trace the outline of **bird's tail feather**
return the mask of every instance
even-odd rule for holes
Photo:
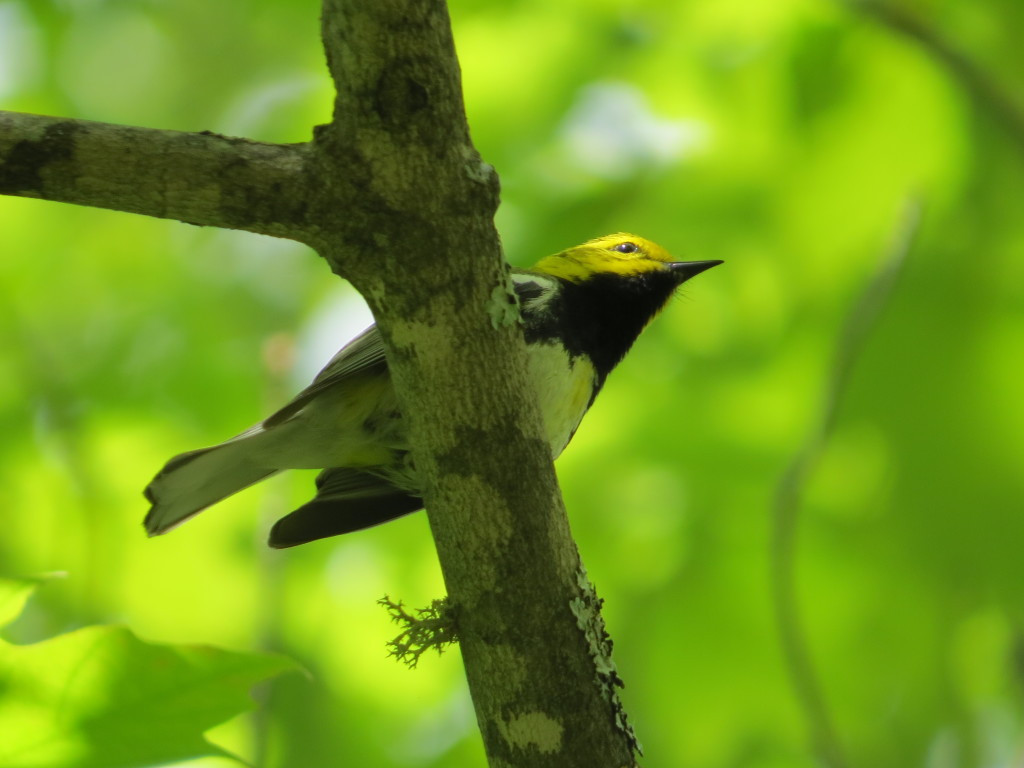
[[[144,522],[148,535],[153,536],[167,532],[211,505],[279,471],[278,469],[253,463],[246,439],[251,433],[244,433],[232,440],[219,445],[183,453],[169,460],[143,492],[152,506]]]
[[[275,548],[285,548],[370,527],[418,510],[423,507],[422,499],[369,472],[348,468],[329,468],[319,474],[316,481],[317,494],[314,499],[278,521],[272,528],[268,543]]]

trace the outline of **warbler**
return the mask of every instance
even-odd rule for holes
[[[144,520],[148,535],[160,535],[215,503],[284,469],[320,468],[315,498],[275,523],[268,544],[280,549],[369,527],[421,509],[423,504],[412,464],[406,424],[395,397],[380,333],[373,325],[338,352],[307,388],[266,420],[222,444],[181,454],[169,460],[143,492],[153,506]],[[623,358],[648,322],[658,313],[681,284],[722,261],[676,261],[657,244],[635,235],[620,233],[601,237],[545,258],[529,270],[513,270],[512,279],[520,306],[528,357],[529,377],[534,384],[553,459],[563,451],[610,373]]]

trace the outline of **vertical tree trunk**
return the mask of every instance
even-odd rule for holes
[[[614,692],[618,682],[596,599],[572,540],[533,393],[525,377],[525,353],[516,304],[492,219],[498,203],[498,179],[470,142],[446,4],[439,0],[324,0],[322,21],[323,41],[337,92],[333,122],[317,128],[310,144],[277,146],[205,134],[186,134],[0,112],[0,192],[72,202],[292,238],[311,245],[367,298],[384,338],[397,394],[409,424],[412,445],[485,746],[491,766],[633,766],[636,743]]]

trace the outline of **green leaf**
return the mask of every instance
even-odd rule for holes
[[[21,614],[25,604],[34,591],[38,583],[33,580],[0,579],[0,629],[11,623]]]
[[[163,645],[144,642],[124,627],[95,625],[30,645],[16,645],[0,641],[0,723],[4,724],[0,744],[0,768],[126,768],[174,762],[204,756],[231,756],[203,737],[204,732],[253,706],[249,691],[255,683],[295,667],[294,662],[279,656],[233,652],[209,647]],[[16,585],[0,582],[0,615],[10,620],[10,605],[26,596]]]

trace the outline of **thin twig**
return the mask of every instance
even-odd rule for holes
[[[980,106],[992,114],[1000,122],[1020,148],[1024,151],[1024,108],[1007,89],[1002,86],[991,73],[987,72],[935,28],[890,0],[852,0],[850,5],[895,31],[913,40],[942,65],[975,101]]]
[[[803,627],[797,598],[795,565],[796,543],[802,494],[808,479],[817,465],[833,430],[839,405],[849,382],[852,369],[888,299],[901,272],[919,227],[921,206],[915,199],[906,203],[896,232],[888,251],[847,316],[839,335],[828,379],[823,392],[822,407],[818,423],[783,474],[778,484],[773,512],[772,584],[778,624],[787,664],[799,700],[809,721],[815,748],[822,763],[830,768],[846,768],[849,764],[832,720],[810,653],[809,646]]]

